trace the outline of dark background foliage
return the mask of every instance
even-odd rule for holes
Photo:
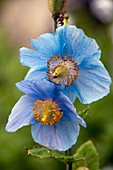
[[[23,79],[25,75],[28,70],[28,68],[21,65],[18,58],[19,54],[19,48],[23,46],[29,46],[29,38],[35,38],[42,33],[52,31],[51,20],[51,15],[47,8],[47,0],[43,0],[43,2],[39,0],[22,0],[1,0],[0,3],[0,169],[9,170],[41,170],[39,169],[52,170],[58,169],[65,170],[65,165],[54,160],[42,160],[40,161],[35,158],[30,157],[26,156],[25,148],[29,147],[36,146],[31,136],[30,127],[25,127],[12,134],[5,131],[5,127],[7,120],[12,108],[22,94],[16,87],[15,83]],[[88,127],[85,129],[81,127],[81,132],[76,145],[71,149],[73,154],[78,146],[89,139],[93,141],[100,155],[101,168],[106,166],[113,165],[113,87],[111,84],[111,93],[99,101],[91,104],[88,117],[86,120]],[[77,0],[70,1],[69,2],[70,23],[74,24],[78,27],[82,28],[87,35],[95,39],[99,45],[102,51],[102,55],[101,60],[110,73],[111,77],[113,77],[113,70],[112,66],[113,60],[113,28],[112,23],[113,23],[111,18],[104,22],[104,20],[92,13],[91,4],[90,6],[91,1],[86,0],[82,0],[78,2]],[[75,103],[75,107],[76,107],[78,111],[86,107],[87,106],[83,105],[77,100]],[[94,13],[97,13],[96,8]]]

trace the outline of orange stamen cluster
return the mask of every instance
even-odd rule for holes
[[[66,86],[70,86],[76,79],[77,78],[79,69],[77,68],[77,64],[74,60],[73,61],[71,56],[69,57],[64,56],[64,58],[62,58],[60,54],[57,57],[56,55],[50,59],[47,63],[48,71],[47,70],[47,75],[50,81],[51,81],[57,84],[65,84]]]
[[[45,101],[39,100],[38,99],[35,103],[34,101],[34,106],[33,108],[34,114],[33,114],[36,119],[37,120],[41,122],[46,125],[51,125],[55,124],[55,123],[60,121],[61,117],[63,116],[63,112],[61,112],[61,108],[58,107],[58,104],[51,99],[47,100],[43,100]]]

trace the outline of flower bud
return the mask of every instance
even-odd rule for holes
[[[62,13],[66,12],[67,4],[67,0],[48,0],[48,5],[49,9],[52,14],[55,13]]]
[[[77,170],[90,170],[86,167],[80,166],[82,167],[78,167]]]

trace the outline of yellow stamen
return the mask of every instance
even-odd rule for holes
[[[62,109],[58,107],[58,104],[51,99],[43,101],[41,100],[36,100],[38,101],[34,102],[34,106],[33,108],[34,114],[33,114],[36,119],[37,120],[41,122],[46,125],[52,125],[56,123],[57,122],[59,122],[63,114],[63,112],[59,111]]]

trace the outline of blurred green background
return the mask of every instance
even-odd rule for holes
[[[29,38],[35,38],[42,33],[47,32],[51,32],[52,30],[51,15],[47,8],[47,0],[43,0],[43,2],[39,0],[0,0],[0,170],[41,170],[39,169],[47,170],[65,170],[65,166],[64,164],[54,160],[42,160],[40,161],[35,158],[30,157],[26,156],[25,148],[29,147],[36,146],[31,136],[30,127],[25,127],[12,134],[5,131],[7,120],[12,108],[22,94],[16,87],[15,83],[22,80],[27,72],[28,68],[21,65],[18,58],[19,54],[19,49],[23,46],[29,47]],[[90,108],[89,115],[86,121],[88,127],[85,129],[81,127],[81,132],[76,145],[72,148],[72,152],[74,152],[78,146],[89,139],[93,141],[100,155],[100,164],[102,169],[106,166],[113,166],[113,85],[111,85],[111,93],[107,96],[97,102],[92,103]],[[105,23],[97,17],[92,14],[88,1],[80,1],[80,3],[70,0],[69,3],[70,23],[74,24],[78,27],[82,28],[87,35],[95,39],[99,45],[102,51],[102,55],[101,60],[102,61],[112,77],[113,77],[113,28],[113,24],[112,20],[109,20]],[[83,109],[85,106],[81,105],[78,100],[74,103],[78,111]]]

